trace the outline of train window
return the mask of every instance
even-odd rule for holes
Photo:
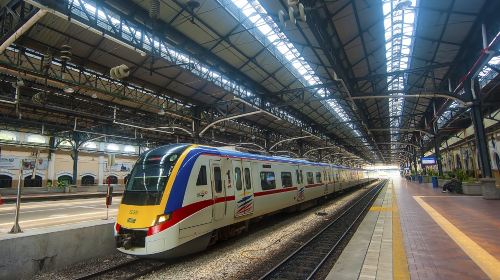
[[[251,189],[251,181],[250,170],[249,168],[245,168],[244,170],[245,180],[245,185],[247,190],[250,189]]]
[[[283,188],[292,187],[293,184],[292,179],[292,173],[290,172],[281,172],[281,179]]]
[[[321,172],[316,172],[316,181],[317,183],[321,183],[322,181],[322,177]]]
[[[298,184],[302,183],[300,181],[299,172],[300,171],[296,170],[296,180]]]
[[[207,185],[207,176],[206,167],[205,165],[201,165],[200,168],[197,180],[196,185],[199,186]]]
[[[301,169],[300,171],[300,184],[304,183],[303,182],[303,173]]]
[[[275,189],[276,187],[275,175],[274,172],[261,172],[260,174],[261,184],[262,190],[266,190]]]
[[[242,190],[242,184],[241,171],[240,167],[236,167],[235,170],[235,179],[236,189],[238,190]]]
[[[214,184],[215,184],[214,188],[217,193],[221,193],[222,191],[222,182],[221,171],[220,167],[216,167],[218,166],[214,167]]]
[[[306,173],[307,177],[307,182],[308,184],[312,184],[314,183],[313,172],[308,172]]]

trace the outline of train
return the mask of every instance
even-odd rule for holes
[[[332,194],[359,185],[366,184],[375,180],[368,170],[356,169],[335,165],[285,157],[262,155],[229,149],[190,144],[172,144],[152,149],[142,154],[133,167],[122,197],[114,229],[114,234],[117,248],[120,252],[145,258],[167,259],[186,255],[204,250],[219,239],[225,239],[239,234],[247,229],[250,222],[276,212],[286,210],[303,209]]]

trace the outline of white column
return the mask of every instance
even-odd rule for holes
[[[53,181],[55,176],[55,169],[56,153],[52,153],[51,158],[48,163],[48,172],[47,174],[48,178],[46,179]],[[54,181],[53,184],[54,186]]]
[[[105,160],[104,155],[99,155],[98,164],[98,185],[102,185],[104,184],[103,182],[105,177],[104,170],[105,164]],[[101,143],[103,142],[99,143],[98,144],[98,152],[101,153],[105,151],[105,143]]]

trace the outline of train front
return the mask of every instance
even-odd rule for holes
[[[115,229],[115,235],[116,245],[119,251],[128,254],[142,256],[151,256],[158,255],[170,249],[176,244],[179,232],[168,225],[172,222],[171,213],[166,212],[166,206],[175,178],[190,145],[186,144],[175,144],[156,148],[146,152],[139,158],[132,170],[130,178],[127,183],[119,209]]]

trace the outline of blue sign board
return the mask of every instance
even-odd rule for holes
[[[436,163],[436,158],[434,157],[422,157],[421,160],[422,165],[435,165]]]

